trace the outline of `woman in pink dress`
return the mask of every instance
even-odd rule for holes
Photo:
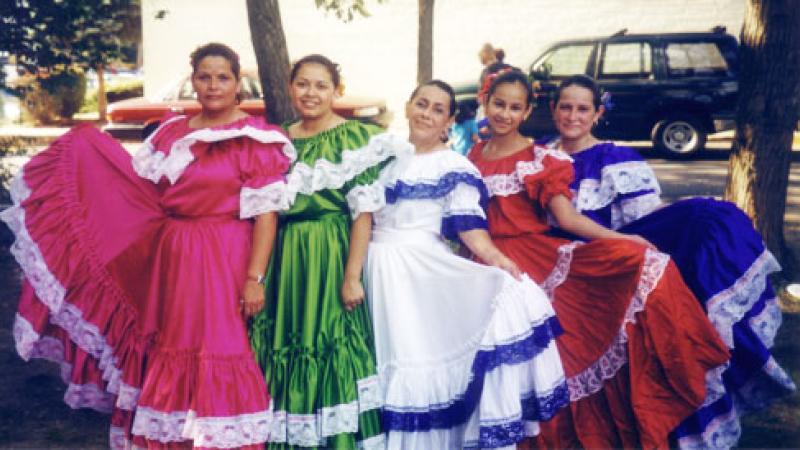
[[[23,358],[40,357],[60,362],[68,387],[65,400],[71,407],[88,407],[113,413],[110,447],[185,448],[256,448],[266,441],[272,413],[266,386],[249,346],[245,319],[264,307],[262,279],[276,231],[276,211],[285,205],[285,179],[293,148],[282,132],[262,119],[248,116],[237,107],[237,91],[240,83],[238,56],[223,44],[208,44],[192,53],[192,82],[203,110],[196,117],[176,117],[164,123],[133,158],[114,140],[89,126],[75,128],[32,159],[15,178],[12,192],[16,203],[2,215],[17,237],[12,250],[26,276],[14,329],[17,348]]]

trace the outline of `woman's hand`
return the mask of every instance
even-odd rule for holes
[[[498,252],[499,254],[494,260],[489,262],[489,265],[499,268],[506,271],[510,274],[517,280],[521,280],[522,273],[518,267],[514,262],[504,255]]]
[[[342,301],[344,307],[347,311],[351,311],[357,307],[358,305],[362,303],[365,297],[365,293],[360,278],[356,277],[345,277],[341,290]]]
[[[246,318],[251,317],[259,313],[263,308],[265,304],[265,299],[264,286],[249,278],[245,282],[240,307],[240,311]]]
[[[656,246],[654,245],[646,239],[639,235],[627,234],[621,234],[621,238],[633,241],[637,243],[654,250],[657,250]]]

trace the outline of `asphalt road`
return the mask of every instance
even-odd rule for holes
[[[683,161],[667,160],[654,153],[650,146],[635,147],[648,161],[654,169],[662,188],[662,197],[665,202],[673,202],[682,198],[697,196],[709,196],[721,198],[724,192],[727,174],[729,152],[717,149],[709,151],[694,160]],[[794,150],[787,197],[787,205],[785,217],[785,235],[790,244],[796,248],[800,248],[800,151]]]

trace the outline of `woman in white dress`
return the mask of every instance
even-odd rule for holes
[[[453,120],[455,103],[452,87],[435,80],[416,88],[405,108],[410,130],[409,147],[395,150],[397,157],[384,171],[374,187],[376,198],[382,195],[385,206],[374,214],[375,223],[366,264],[366,293],[372,313],[378,370],[385,391],[383,421],[388,449],[447,449],[512,447],[526,437],[538,434],[538,422],[549,418],[569,401],[564,375],[554,339],[562,331],[544,292],[493,245],[486,230],[485,216],[481,204],[488,199],[479,171],[464,157],[448,149],[441,140]],[[444,239],[459,240],[486,265],[479,264],[454,254]]]

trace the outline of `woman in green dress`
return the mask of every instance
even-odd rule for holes
[[[302,118],[285,127],[299,153],[287,179],[289,195],[281,224],[275,255],[266,278],[266,308],[254,321],[251,331],[251,341],[270,387],[276,424],[270,434],[270,449],[309,447],[343,449],[384,448],[380,419],[381,394],[376,373],[369,312],[365,306],[361,275],[372,224],[371,212],[379,207],[383,193],[376,181],[380,170],[391,157],[398,142],[378,127],[344,119],[333,112],[331,103],[341,94],[338,67],[322,55],[310,55],[299,60],[292,68],[289,87],[293,105]]]

